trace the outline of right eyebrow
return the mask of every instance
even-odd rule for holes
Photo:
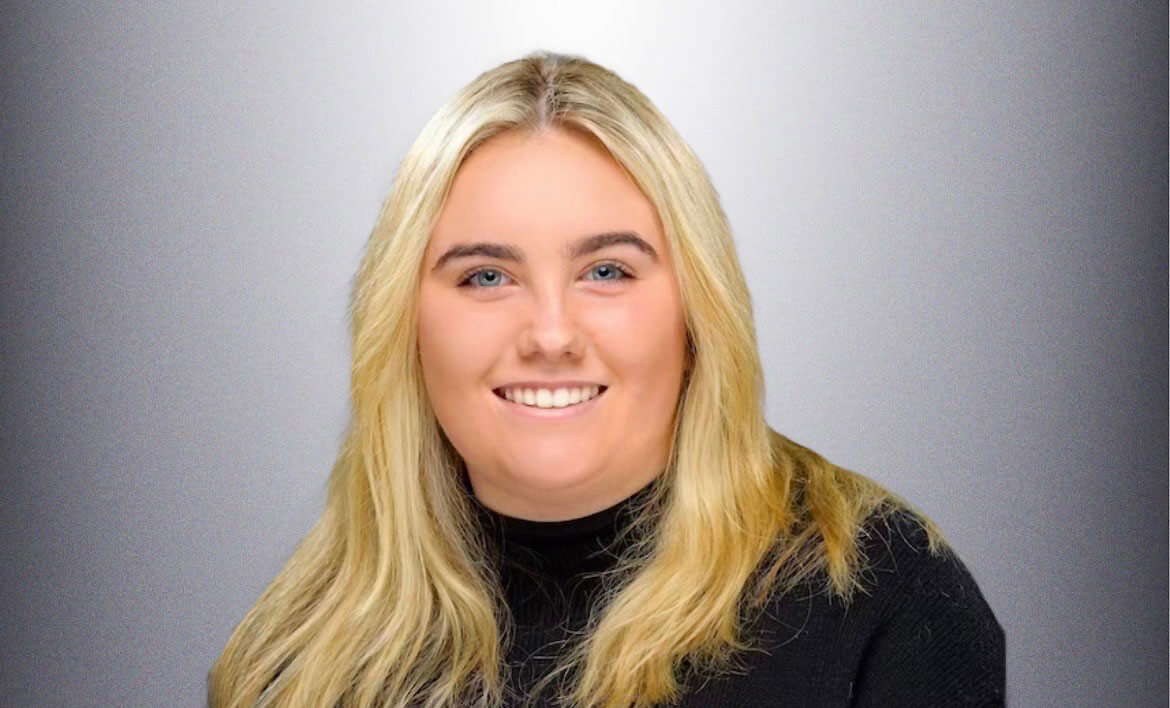
[[[438,260],[432,270],[437,272],[448,262],[454,259],[475,256],[480,256],[518,263],[523,263],[525,259],[521,250],[514,246],[494,243],[482,242],[470,244],[457,244],[448,249]]]

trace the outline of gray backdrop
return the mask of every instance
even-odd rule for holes
[[[614,69],[650,96],[698,152],[723,198],[753,293],[772,427],[907,496],[940,522],[974,574],[1008,634],[1009,703],[1021,706],[1167,705],[1167,12],[1165,3],[1013,2],[747,3],[732,11],[685,2],[589,3],[509,2],[208,4],[39,2],[7,7],[2,18],[3,113],[0,451],[3,603],[0,686],[5,705],[200,705],[208,669],[233,628],[315,519],[348,412],[348,284],[399,161],[425,121],[451,93],[483,70],[537,48],[577,52]]]

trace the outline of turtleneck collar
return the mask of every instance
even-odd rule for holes
[[[631,521],[637,509],[650,497],[658,478],[624,499],[606,508],[583,517],[573,519],[553,521],[541,521],[518,518],[495,511],[483,505],[475,495],[464,466],[461,476],[464,488],[481,520],[507,542],[525,545],[566,544],[589,540],[598,540],[607,543],[614,538],[621,529]]]
[[[495,567],[499,571],[501,584],[517,626],[523,628],[582,627],[599,593],[622,556],[646,529],[630,527],[638,509],[652,497],[657,478],[630,496],[604,509],[580,518],[556,521],[535,521],[505,515],[485,507],[475,496],[464,466],[461,476],[464,488],[484,532]]]

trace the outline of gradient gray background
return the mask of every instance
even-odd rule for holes
[[[207,670],[234,627],[316,518],[348,413],[348,284],[400,159],[431,113],[477,73],[539,47],[582,54],[617,71],[653,99],[702,158],[724,202],[752,290],[772,427],[903,494],[939,521],[976,577],[1007,633],[1009,704],[1023,706],[1167,705],[1167,11],[1164,3],[954,2],[747,4],[732,12],[689,2],[603,2],[560,9],[549,3],[301,3],[173,7],[165,3],[36,3],[2,10],[3,115],[0,452],[3,603],[0,685],[4,705],[201,705]]]

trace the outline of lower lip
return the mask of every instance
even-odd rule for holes
[[[608,391],[608,388],[586,402],[574,404],[563,408],[543,408],[521,404],[499,396],[493,391],[489,391],[490,395],[502,404],[507,412],[534,420],[565,420],[577,418],[586,414],[595,408]]]

